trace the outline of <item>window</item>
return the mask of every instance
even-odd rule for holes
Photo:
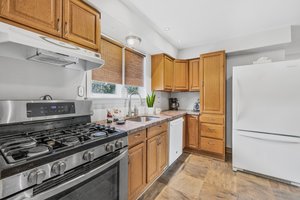
[[[92,93],[97,94],[116,94],[116,84],[107,83],[95,81],[93,81],[92,84]]]
[[[102,37],[101,42],[101,56],[105,61],[105,65],[99,69],[96,69],[91,72],[89,71],[87,74],[87,92],[88,98],[126,98],[128,94],[137,91],[143,96],[146,94],[144,86],[144,57],[146,56],[131,49],[125,47],[121,44],[114,41],[106,37]]]

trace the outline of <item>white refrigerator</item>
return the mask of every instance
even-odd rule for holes
[[[233,119],[233,170],[249,171],[283,180],[291,184],[300,186],[300,60],[294,60],[272,63],[251,65],[235,67],[233,69],[233,111],[232,115]]]

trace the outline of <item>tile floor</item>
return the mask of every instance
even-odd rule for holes
[[[151,186],[148,190],[139,200],[221,200],[219,199],[226,200],[300,200],[300,188],[281,183],[253,175],[240,172],[236,173],[232,171],[231,161],[223,162],[203,156],[185,153]]]

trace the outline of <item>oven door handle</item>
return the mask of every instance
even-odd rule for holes
[[[81,175],[78,177],[69,181],[59,185],[46,191],[36,195],[32,197],[28,197],[28,199],[33,200],[35,200],[46,199],[62,192],[77,185],[86,180],[100,173],[108,168],[118,162],[124,158],[128,156],[128,150],[127,148],[120,151],[122,152],[116,157],[112,159],[106,163],[92,170],[85,174]],[[27,198],[23,198],[26,200],[27,200]]]

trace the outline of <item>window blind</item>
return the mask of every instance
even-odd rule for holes
[[[131,49],[125,49],[125,84],[127,85],[134,86],[138,86],[143,87],[144,85],[144,58],[145,56]]]
[[[122,50],[123,46],[107,38],[102,36],[101,41],[101,55],[104,60],[105,60],[105,64],[102,68],[93,70],[92,73],[92,80],[96,80],[96,81],[112,83],[118,84],[122,84]]]

